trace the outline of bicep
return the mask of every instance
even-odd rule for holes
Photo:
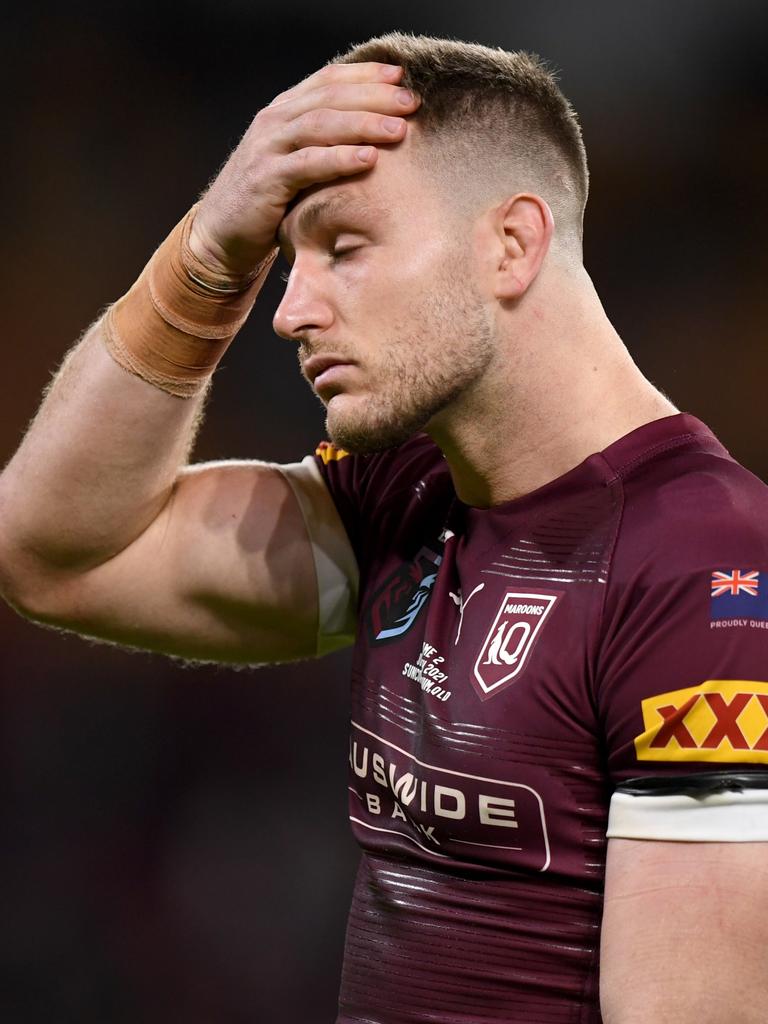
[[[605,1024],[668,1024],[756,1024],[765,1020],[768,997],[768,844],[763,842],[665,842],[611,838],[608,848],[600,966],[601,1008]]]
[[[249,462],[194,465],[182,473],[167,504],[146,531],[122,552],[89,572],[55,582],[48,597],[44,614],[36,617],[85,634],[119,643],[193,659],[248,663],[273,662],[317,655],[320,609],[316,546],[307,529],[307,508],[283,471],[272,465]],[[320,491],[314,500],[331,500]],[[336,534],[344,528],[336,522]]]

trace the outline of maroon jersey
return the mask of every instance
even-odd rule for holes
[[[768,752],[768,488],[733,460],[704,424],[682,413],[647,424],[529,495],[482,511],[458,501],[442,453],[423,435],[379,456],[356,457],[322,445],[315,459],[359,569],[349,762],[350,820],[363,854],[350,913],[338,1021],[372,1024],[599,1024],[597,961],[607,835],[656,839],[768,839],[767,796],[759,787]],[[302,499],[312,535],[312,510]]]

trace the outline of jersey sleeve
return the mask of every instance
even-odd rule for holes
[[[352,644],[354,640],[359,575],[357,561],[344,523],[314,457],[309,455],[300,462],[278,466],[290,485],[300,507],[311,546],[316,573],[318,593],[318,622],[316,654],[320,656]]]
[[[321,655],[353,643],[356,633],[360,576],[374,552],[386,543],[386,532],[381,526],[400,506],[403,497],[420,477],[433,470],[441,458],[433,443],[423,435],[418,435],[399,447],[371,455],[354,455],[328,442],[321,442],[314,454],[297,463],[277,466],[289,482],[301,509],[312,547],[317,578],[319,609],[317,654]]]
[[[607,835],[612,838],[694,841],[768,841],[768,543],[766,489],[735,463],[731,481],[672,483],[651,508],[629,513],[620,531],[605,610],[596,683],[596,703],[605,739],[608,774],[613,787]]]

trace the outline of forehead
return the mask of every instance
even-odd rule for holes
[[[319,226],[339,220],[363,220],[371,216],[380,215],[381,211],[364,192],[355,191],[351,183],[341,186],[329,187],[306,194],[302,194],[286,215],[279,228],[278,234],[281,244],[285,244],[294,236],[309,235]]]
[[[316,185],[299,193],[280,224],[278,231],[278,239],[281,245],[291,247],[298,237],[308,234],[327,223],[377,220],[381,222],[394,220],[409,221],[417,208],[423,211],[430,205],[428,199],[429,189],[422,172],[418,172],[403,145],[391,147],[381,147],[376,165],[372,170],[346,179],[336,179],[326,184]]]

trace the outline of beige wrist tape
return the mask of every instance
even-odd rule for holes
[[[203,263],[190,249],[188,242],[196,207],[193,207],[155,252],[132,288],[108,310],[103,324],[107,349],[120,366],[151,384],[179,397],[191,397],[204,389],[221,357],[247,318],[277,253],[276,247],[246,280],[214,271]]]

